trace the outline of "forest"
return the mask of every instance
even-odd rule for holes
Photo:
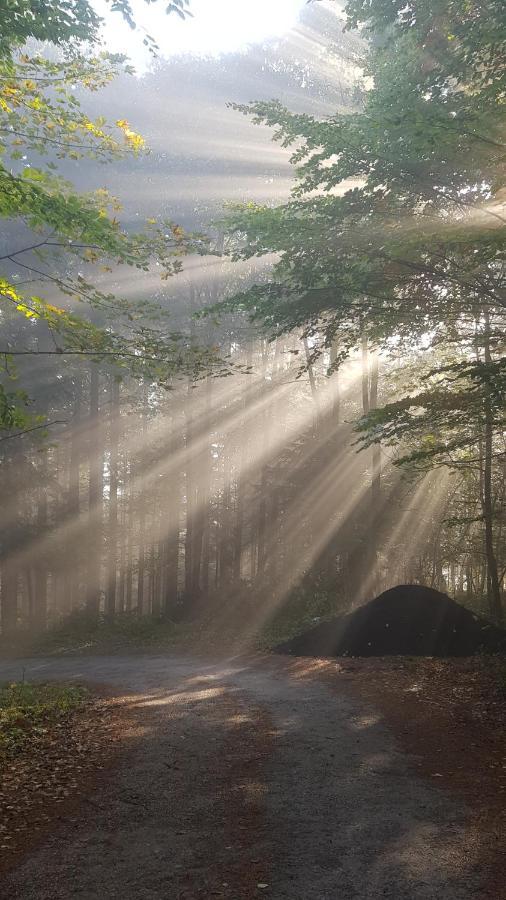
[[[2,640],[39,635],[66,623],[149,621],[149,628],[192,627],[232,633],[243,643],[289,637],[317,620],[351,610],[399,582],[436,588],[494,624],[503,624],[506,565],[504,187],[505,18],[502,0],[349,0],[344,13],[334,2],[299,4],[300,19],[288,33],[216,55],[164,55],[126,0],[114,3],[111,15],[126,23],[145,60],[137,76],[128,58],[103,46],[99,13],[85,0],[12,0],[2,5],[0,51],[1,238],[0,547]],[[166,29],[192,27],[192,4],[177,0],[167,7]]]
[[[0,896],[20,900],[506,900],[506,265],[506,11],[504,0],[35,0],[0,1]]]

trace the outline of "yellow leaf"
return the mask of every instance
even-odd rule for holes
[[[19,303],[16,307],[17,310],[23,313],[24,316],[29,319],[35,316],[35,312],[23,303]]]

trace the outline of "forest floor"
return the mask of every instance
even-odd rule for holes
[[[48,792],[43,767],[37,770],[33,803],[44,797],[42,832],[35,821],[28,834],[29,814],[12,827],[11,842],[26,849],[24,858],[11,856],[10,870],[3,875],[0,893],[14,900],[55,900],[107,898],[126,900],[247,900],[269,896],[278,900],[325,900],[386,897],[395,900],[503,900],[504,828],[504,690],[499,663],[475,660],[291,660],[269,656],[219,662],[164,655],[38,659],[0,663],[0,680],[17,680],[21,670],[28,681],[71,680],[94,686],[99,695],[75,713],[74,726],[51,752],[60,760],[81,758],[69,775],[66,797]]]

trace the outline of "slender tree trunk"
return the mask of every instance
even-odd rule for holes
[[[201,592],[203,598],[207,598],[209,593],[210,563],[210,544],[211,488],[213,471],[212,466],[212,422],[211,418],[212,390],[212,380],[209,376],[206,381],[205,396],[205,419],[209,424],[209,428],[203,456],[201,481],[202,489],[201,503],[202,527],[202,559]]]
[[[46,555],[38,553],[34,573],[34,624],[37,630],[45,630],[47,617],[47,603],[48,599],[47,582],[48,577]],[[48,523],[47,480],[47,453],[43,453],[39,474],[40,482],[38,486],[37,525],[38,536],[42,540],[47,531]]]
[[[202,556],[206,513],[205,500],[205,488],[204,483],[206,479],[207,455],[205,447],[196,457],[192,476],[193,494],[191,561],[191,585],[190,589],[191,597],[196,601],[201,597],[201,576]]]
[[[487,581],[490,612],[494,619],[500,623],[503,619],[503,614],[497,560],[495,555],[493,522],[494,518],[493,501],[492,474],[494,423],[490,381],[485,384],[484,413],[484,454],[482,507],[485,530],[485,549],[487,564]],[[484,360],[487,365],[491,365],[490,332],[490,322],[488,310],[485,314],[484,351]]]
[[[145,520],[144,497],[140,496],[140,501],[139,526],[139,547],[137,573],[137,612],[141,617],[145,611]]]
[[[363,414],[368,415],[370,408],[369,379],[369,359],[368,340],[366,336],[363,336],[361,340],[362,366],[361,378],[362,396],[362,404]]]
[[[381,453],[379,445],[374,445],[371,449],[371,485],[369,518],[363,532],[364,547],[360,563],[360,570],[352,574],[352,581],[356,579],[357,595],[376,593],[379,588],[378,555],[378,546],[380,541],[381,483]],[[361,381],[363,414],[367,415],[377,407],[379,370],[377,353],[369,351],[368,337],[364,335],[361,342],[362,362],[362,376]]]
[[[97,365],[92,363],[90,371],[90,396],[88,437],[89,475],[88,534],[87,547],[88,551],[87,570],[86,603],[87,612],[93,616],[98,616],[100,608],[100,592],[102,521],[102,464],[101,431],[99,421],[99,371]]]
[[[267,511],[268,493],[270,489],[268,468],[271,461],[271,442],[275,403],[273,394],[270,402],[266,405],[262,421],[264,449],[265,457],[262,464],[259,495],[257,526],[257,574],[262,574],[265,569],[267,554]],[[275,347],[273,365],[273,385],[266,385],[266,391],[276,390],[276,377],[278,373],[280,349],[280,339],[277,338]],[[267,355],[263,357],[262,375],[265,380],[267,366]]]
[[[373,444],[372,449],[372,470],[371,497],[374,513],[377,514],[381,496],[381,449],[380,444]],[[369,396],[369,411],[377,408],[378,401],[379,362],[377,353],[375,350],[371,355],[370,381]]]
[[[146,550],[145,546],[146,538],[146,505],[147,501],[144,477],[144,470],[147,447],[146,446],[147,423],[148,409],[148,397],[147,384],[143,385],[142,409],[141,413],[142,421],[141,428],[142,438],[142,443],[139,461],[137,466],[139,491],[138,497],[139,513],[139,544],[138,563],[137,586],[137,611],[138,615],[143,615],[145,611],[145,556]]]
[[[186,511],[186,527],[184,549],[185,579],[184,590],[186,606],[191,607],[195,599],[193,592],[194,586],[193,582],[194,570],[193,555],[192,557],[195,499],[194,468],[193,451],[194,453],[193,439],[192,380],[188,380],[187,400],[188,406],[186,413],[186,452],[185,475]]]
[[[263,466],[262,475],[260,486],[260,494],[258,510],[257,533],[257,538],[256,542],[257,548],[257,574],[261,574],[265,571],[266,555],[266,523],[267,505],[266,501],[267,487],[267,473],[266,466]]]
[[[311,394],[314,405],[314,411],[315,409],[313,424],[313,430],[316,434],[318,430],[319,418],[319,402],[317,386],[310,354],[308,342],[306,336],[303,339],[303,345],[305,353],[306,363]]]
[[[246,381],[242,404],[243,410],[239,435],[238,470],[236,484],[236,502],[235,523],[233,539],[233,579],[236,584],[241,580],[241,569],[243,545],[245,495],[247,488],[247,479],[245,471],[246,461],[250,436],[250,427],[247,419],[248,401],[249,376],[246,376]],[[252,359],[251,345],[248,345],[246,364],[248,371],[251,367]]]
[[[126,556],[125,533],[125,518],[123,513],[120,518],[121,524],[120,533],[119,572],[118,587],[117,606],[117,610],[121,615],[125,610],[125,598],[126,576]]]
[[[80,465],[81,453],[80,442],[82,438],[81,415],[81,403],[82,383],[79,378],[75,383],[75,395],[70,444],[68,496],[68,517],[71,527],[77,528],[77,524],[80,517]],[[67,552],[69,558],[66,562],[67,582],[69,594],[68,601],[69,610],[78,609],[80,605],[80,576],[82,561],[80,548],[70,546]]]
[[[171,616],[177,607],[178,591],[179,544],[180,532],[180,491],[179,474],[169,467],[168,482],[168,488],[165,496],[166,508],[166,536],[164,540],[164,567],[163,608],[166,615]],[[171,446],[172,452],[169,456],[169,460],[177,451],[177,445],[172,437]]]
[[[469,601],[472,601],[474,596],[474,591],[473,578],[472,567],[469,563],[466,567],[466,591]]]
[[[229,448],[225,439],[223,449],[223,487],[220,520],[220,538],[219,547],[220,569],[220,585],[226,588],[230,587],[233,579],[233,551],[231,529],[232,514],[231,505],[231,460]]]
[[[148,603],[146,611],[148,615],[153,615],[154,611],[155,576],[155,546],[154,542],[151,542],[149,551],[148,574]]]
[[[69,441],[64,439],[58,445],[55,452],[56,480],[58,488],[58,496],[55,506],[54,520],[57,525],[68,520],[69,514],[68,494],[69,466],[70,462],[69,453],[70,446]],[[50,594],[53,612],[60,618],[68,614],[70,597],[69,588],[69,568],[65,553],[64,558],[56,560],[52,564],[51,590]]]
[[[1,565],[1,624],[2,634],[11,634],[15,629],[17,625],[18,612],[17,603],[18,579],[18,574],[16,566],[9,560],[5,559]]]
[[[125,467],[125,480],[130,483],[126,513],[126,521],[124,541],[125,543],[125,611],[128,615],[132,612],[133,604],[133,564],[134,542],[134,524],[135,520],[134,493],[132,481],[132,472],[134,469],[134,465],[131,460]]]
[[[36,626],[35,597],[34,583],[35,579],[33,568],[30,564],[24,570],[21,581],[24,582],[25,590],[22,591],[25,602],[22,606],[26,607],[20,611],[22,621],[27,620],[30,628],[35,630]]]
[[[211,453],[209,451],[208,465],[206,474],[205,495],[204,499],[205,509],[205,514],[202,549],[202,592],[203,598],[207,598],[209,594],[210,571],[211,559],[211,508],[212,476],[213,474]]]
[[[109,618],[113,618],[116,610],[118,530],[118,474],[119,440],[120,396],[120,384],[116,376],[112,376],[111,381],[110,441],[109,472],[109,504],[108,527],[108,571],[106,601],[106,613]]]
[[[158,503],[154,515],[157,519],[156,540],[152,542],[151,593],[151,614],[154,616],[160,616],[162,606],[164,566],[163,556],[164,552],[162,525],[162,511]]]
[[[241,565],[242,555],[243,533],[244,499],[243,478],[239,475],[236,487],[237,493],[235,521],[233,540],[234,547],[233,552],[233,579],[236,584],[241,580]]]
[[[327,428],[330,437],[331,443],[336,449],[337,453],[341,452],[340,440],[337,427],[340,423],[341,412],[340,379],[339,371],[335,369],[338,356],[338,344],[335,338],[330,348],[329,359],[329,367],[331,371],[330,378],[330,389],[332,393],[332,403],[330,411],[330,415],[326,416]],[[331,586],[335,581],[337,570],[337,563],[338,549],[336,545],[336,533],[334,533],[329,540],[324,552],[323,566],[327,583]]]
[[[331,420],[333,425],[339,425],[341,412],[340,408],[341,404],[340,378],[339,373],[335,368],[338,356],[338,345],[336,340],[334,340],[330,349],[330,358],[329,356],[330,368],[333,370],[331,375],[332,397],[332,415]]]
[[[125,610],[128,614],[132,612],[133,596],[133,582],[132,559],[132,552],[131,543],[129,540],[128,549],[128,559],[129,561],[126,569],[125,586]]]

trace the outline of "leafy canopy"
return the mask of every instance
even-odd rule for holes
[[[399,419],[400,409],[424,408],[428,419],[434,413],[437,390],[462,395],[454,404],[461,415],[464,395],[474,419],[474,442],[479,439],[481,415],[473,398],[486,395],[491,400],[497,428],[503,419],[501,393],[493,386],[501,383],[503,369],[498,338],[485,334],[484,317],[493,318],[497,332],[501,330],[506,300],[504,277],[504,103],[506,99],[506,69],[504,65],[504,8],[501,2],[429,0],[408,4],[386,0],[359,0],[347,6],[349,26],[362,26],[372,36],[360,110],[319,120],[307,114],[293,114],[278,102],[259,102],[235,108],[274,129],[274,139],[291,148],[296,177],[292,200],[281,206],[235,205],[225,215],[225,225],[235,238],[235,259],[274,253],[278,257],[271,277],[220,305],[222,309],[242,308],[273,333],[302,328],[325,348],[339,339],[342,357],[358,346],[364,334],[384,349],[417,348],[422,340],[437,345],[450,328],[460,337],[453,343],[455,372],[448,369],[437,378],[438,388],[421,394],[413,405],[408,395],[391,411],[376,412],[363,423],[369,442],[407,434]],[[485,342],[491,352],[491,360],[484,365]],[[443,434],[439,459],[447,459]],[[427,458],[436,459],[433,447]],[[416,428],[423,421],[417,414]]]
[[[201,237],[190,238],[173,222],[149,218],[138,233],[127,230],[120,222],[121,204],[104,189],[83,195],[58,174],[58,159],[89,159],[101,162],[144,152],[144,141],[122,117],[110,124],[102,117],[91,119],[81,105],[82,91],[96,91],[108,84],[119,72],[132,72],[124,57],[99,51],[100,20],[90,3],[80,0],[41,4],[24,0],[10,0],[3,4],[0,49],[0,216],[10,222],[11,231],[1,256],[0,299],[7,320],[14,313],[44,324],[54,337],[55,352],[113,357],[138,372],[144,363],[150,373],[167,383],[174,373],[216,364],[213,354],[196,346],[161,323],[157,304],[128,302],[98,288],[93,278],[83,274],[94,267],[100,272],[111,271],[117,265],[129,265],[146,272],[155,263],[163,280],[181,269],[182,256],[189,251],[202,252],[205,243]],[[1,387],[0,424],[7,429],[27,423],[17,392],[10,390],[8,384]],[[100,328],[70,310],[58,298],[62,296],[97,309],[111,324]],[[38,349],[0,346],[7,382],[16,376],[12,356]],[[29,56],[24,48],[28,39],[50,42],[57,51]],[[122,0],[111,4],[135,28],[135,23],[130,5]],[[167,12],[187,13],[186,0],[178,0],[167,7]],[[37,280],[40,286],[37,294],[27,293],[23,286]],[[160,321],[156,328],[149,325],[149,316]]]

